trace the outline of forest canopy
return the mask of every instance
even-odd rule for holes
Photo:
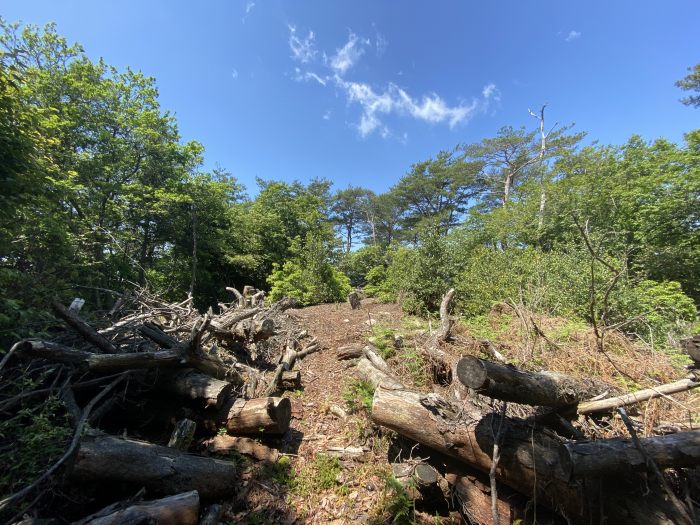
[[[44,330],[42,314],[52,297],[87,297],[87,310],[108,309],[116,294],[140,284],[173,299],[190,292],[201,310],[214,305],[226,286],[249,284],[272,292],[271,296],[293,295],[307,304],[344,300],[353,285],[386,300],[401,300],[406,309],[422,313],[435,311],[446,288],[457,287],[459,313],[481,316],[496,303],[510,300],[547,313],[618,326],[643,338],[660,340],[695,319],[700,294],[700,130],[687,131],[683,145],[633,136],[623,145],[584,145],[584,133],[571,126],[548,127],[545,106],[532,113],[532,128],[504,126],[495,135],[472,144],[455,144],[410,167],[387,192],[379,194],[363,187],[334,188],[330,180],[316,179],[306,183],[260,179],[253,198],[227,169],[202,170],[204,150],[198,141],[182,142],[175,117],[160,106],[155,79],[130,69],[120,70],[100,60],[91,61],[79,45],[67,42],[51,24],[42,29],[0,21],[0,47],[0,339],[3,343]],[[697,67],[678,86],[697,91]],[[683,102],[695,106],[692,95]]]

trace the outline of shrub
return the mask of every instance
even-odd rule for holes
[[[351,289],[349,278],[329,263],[330,249],[321,238],[308,233],[303,247],[298,239],[294,240],[293,249],[294,257],[281,266],[275,265],[272,274],[267,278],[271,288],[269,296],[272,301],[276,301],[286,296],[295,298],[305,305],[344,301]]]

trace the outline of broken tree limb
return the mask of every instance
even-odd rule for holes
[[[237,399],[229,411],[226,424],[227,432],[231,435],[259,435],[271,434],[276,435],[283,434],[288,430],[291,419],[291,401],[287,398],[271,397],[247,400]]]
[[[226,287],[226,290],[234,295],[236,299],[238,307],[241,308],[245,307],[245,299],[243,295],[236,288],[230,287]]]
[[[368,345],[363,348],[363,353],[366,358],[371,362],[374,367],[388,374],[390,373],[390,367],[386,362],[378,353],[376,348],[371,345]]]
[[[435,333],[431,335],[423,348],[423,354],[427,357],[433,368],[433,376],[436,382],[446,384],[452,383],[453,367],[452,358],[440,348],[440,343],[446,341],[450,338],[453,322],[449,315],[449,311],[450,305],[455,293],[455,289],[450,289],[443,297],[441,303],[439,312],[441,322],[440,327]]]
[[[457,376],[460,382],[480,394],[500,400],[536,406],[560,407],[574,404],[582,400],[591,398],[609,389],[608,385],[590,380],[579,380],[563,374],[548,372],[533,373],[511,366],[484,360],[473,356],[467,356],[460,359],[457,365]]]
[[[589,414],[603,412],[609,412],[621,407],[640,403],[650,399],[667,395],[681,392],[700,387],[700,383],[695,376],[692,376],[672,383],[651,388],[620,396],[593,401],[579,403],[576,410],[578,414]]]
[[[365,357],[361,357],[357,362],[354,373],[361,380],[369,382],[375,389],[381,384],[384,388],[397,389],[401,389],[406,388],[399,380],[375,367],[370,360]]]
[[[279,385],[280,389],[287,390],[295,390],[301,388],[302,384],[301,377],[301,372],[298,370],[292,370],[283,372]]]
[[[279,388],[283,373],[292,369],[295,364],[297,359],[302,359],[308,355],[318,351],[322,348],[314,338],[308,346],[301,350],[297,350],[298,343],[295,339],[290,339],[285,352],[276,369],[273,378],[267,391],[267,394],[270,395],[277,391]]]
[[[116,354],[99,354],[72,349],[62,345],[36,339],[26,339],[21,342],[19,348],[21,354],[28,357],[45,359],[57,362],[75,365],[95,373],[110,373],[135,369],[190,367],[195,368],[215,377],[224,376],[230,372],[222,363],[203,354],[190,353],[185,355],[176,350],[167,350],[152,352],[140,352]],[[230,378],[235,383],[242,382],[239,376]]]
[[[161,499],[135,504],[106,514],[104,509],[86,520],[81,520],[81,524],[88,525],[132,525],[136,523],[165,523],[175,525],[197,525],[199,521],[199,515],[200,503],[198,491],[190,491]],[[108,509],[113,510],[113,504]]]
[[[84,339],[105,353],[115,353],[119,350],[108,339],[99,333],[87,323],[76,313],[71,311],[57,300],[53,300],[51,304],[53,310],[56,315],[62,319],[79,333]]]
[[[571,478],[610,476],[625,476],[634,471],[643,471],[647,469],[646,461],[631,439],[621,438],[563,444],[559,451],[559,455],[564,472]],[[700,465],[700,431],[691,431],[639,439],[648,456],[661,468],[676,467],[692,467]]]
[[[91,483],[105,481],[111,481],[146,487],[150,494],[164,495],[193,490],[197,490],[202,498],[211,499],[229,496],[235,491],[235,483],[239,478],[239,471],[237,465],[230,461],[224,461],[187,454],[174,449],[144,442],[104,435],[83,437],[70,478],[75,481]]]
[[[263,461],[276,462],[279,457],[279,451],[259,443],[253,439],[245,437],[238,437],[226,435],[218,435],[204,442],[207,452],[217,454],[223,454],[233,451],[253,457],[258,460]]]
[[[573,523],[587,523],[602,510],[612,523],[669,524],[674,523],[675,513],[659,495],[653,493],[641,499],[642,483],[632,477],[628,484],[615,479],[615,484],[602,490],[597,485],[593,491],[588,485],[581,487],[570,484],[559,464],[558,449],[561,441],[546,433],[531,428],[521,420],[506,418],[497,475],[498,480],[523,494],[535,496],[536,500],[566,517]],[[373,422],[463,462],[485,473],[489,472],[493,447],[492,421],[499,415],[490,413],[482,415],[481,410],[468,402],[456,407],[433,394],[426,394],[404,390],[391,390],[380,387],[375,390],[371,417]]]

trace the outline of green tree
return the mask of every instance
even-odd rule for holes
[[[676,81],[675,85],[685,91],[700,93],[700,62],[691,68],[688,68],[689,74],[681,80]],[[700,94],[696,94],[694,95],[689,95],[680,100],[682,103],[689,106],[700,107]]]

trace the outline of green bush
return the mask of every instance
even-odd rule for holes
[[[697,312],[693,300],[682,292],[680,283],[673,281],[658,282],[650,280],[644,280],[635,285],[623,286],[620,291],[611,296],[611,310],[609,323],[622,323],[622,328],[625,332],[636,334],[645,339],[652,339],[655,344],[666,344],[669,335],[674,336],[685,334],[689,329],[691,323],[697,319]]]
[[[294,242],[292,249],[295,256],[281,266],[275,265],[272,273],[267,280],[271,287],[269,296],[272,301],[276,301],[286,296],[295,298],[305,305],[344,301],[351,290],[349,278],[330,264],[330,250],[326,243],[319,237],[308,233],[303,247],[297,238]]]
[[[367,246],[347,254],[346,253],[338,267],[350,278],[350,284],[354,287],[363,287],[367,285],[369,272],[376,267],[383,267],[385,252],[384,248],[380,246]]]

